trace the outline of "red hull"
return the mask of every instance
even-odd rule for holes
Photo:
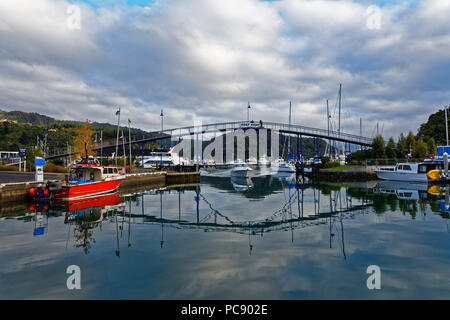
[[[94,196],[87,198],[72,200],[67,201],[55,202],[55,204],[61,204],[63,208],[67,211],[77,211],[91,208],[100,207],[111,206],[120,204],[122,201],[120,195],[116,192],[99,196]]]
[[[62,200],[72,200],[99,195],[111,192],[117,190],[120,184],[122,179],[113,179],[115,180],[103,181],[95,182],[76,185],[64,186],[62,190],[56,192],[52,198]]]

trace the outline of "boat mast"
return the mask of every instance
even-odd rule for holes
[[[327,106],[327,132],[329,138],[330,136],[330,123],[329,106],[329,101],[328,99],[326,100]],[[331,156],[331,139],[328,139],[328,154],[330,158]]]
[[[339,91],[338,108],[338,138],[340,138],[341,122],[341,109],[342,91],[342,84],[340,84],[339,87]],[[342,151],[342,143],[340,143],[339,152],[340,154]]]
[[[290,132],[291,128],[291,100],[289,103],[289,125],[288,129]],[[289,161],[290,147],[290,135],[289,133],[288,140],[288,159]]]
[[[339,89],[339,107],[338,124],[338,134],[340,137],[341,121],[341,98],[342,84],[340,84]]]

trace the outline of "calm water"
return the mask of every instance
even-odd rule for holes
[[[296,185],[288,180],[271,177],[259,177],[249,180],[212,177],[203,177],[200,185],[115,195],[66,207],[26,204],[0,208],[0,298],[25,299],[31,298],[194,299],[293,299],[312,298],[349,299],[450,298],[450,228],[445,203],[445,192],[442,188],[396,183],[373,184],[357,183],[350,185],[326,184],[314,185],[310,184]],[[366,272],[369,265],[378,265],[381,270],[381,290],[367,290],[366,281],[369,276]],[[78,265],[81,270],[81,290],[67,290],[68,265]]]

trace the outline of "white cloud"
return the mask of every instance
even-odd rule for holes
[[[97,9],[81,4],[81,30],[69,30],[66,26],[68,1],[60,0],[3,0],[0,5],[0,108],[39,112],[64,119],[114,121],[114,111],[119,104],[136,125],[149,130],[159,128],[159,109],[165,108],[165,126],[172,127],[191,124],[196,116],[207,122],[245,119],[247,100],[252,104],[251,114],[255,119],[286,121],[289,99],[293,104],[295,121],[300,124],[321,127],[326,125],[326,98],[333,107],[339,82],[344,86],[344,131],[359,132],[359,117],[364,117],[365,133],[369,135],[376,122],[384,123],[385,133],[397,135],[402,131],[415,130],[430,114],[449,101],[449,76],[445,71],[450,65],[450,31],[446,20],[450,12],[450,5],[442,1],[422,1],[416,8],[400,3],[382,7],[381,30],[370,30],[366,27],[367,5],[350,1],[326,1],[286,0],[271,2],[248,0],[209,1],[204,0],[180,1],[158,1],[150,8],[115,6]]]

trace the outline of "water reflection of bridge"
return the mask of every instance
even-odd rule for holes
[[[164,218],[163,201],[165,190],[159,190],[148,193],[142,193],[137,196],[128,196],[124,200],[130,203],[128,213],[124,211],[119,216],[126,219],[133,218],[134,224],[142,224],[165,225],[179,229],[201,229],[206,232],[217,231],[225,231],[245,234],[249,233],[258,234],[281,230],[290,230],[328,223],[329,219],[337,216],[341,219],[353,218],[355,212],[363,212],[373,205],[367,198],[362,199],[362,204],[354,205],[352,193],[345,193],[344,200],[342,196],[341,187],[329,191],[327,211],[320,207],[322,203],[320,199],[322,190],[317,186],[303,184],[296,187],[282,190],[288,194],[287,200],[281,204],[278,210],[259,220],[247,221],[235,221],[234,218],[214,208],[214,204],[209,201],[206,195],[202,194],[199,186],[189,188],[189,190],[194,191],[196,195],[194,199],[196,203],[195,219],[191,220],[182,219],[181,193],[188,190],[184,188],[173,189],[169,192],[178,192],[178,218]],[[149,195],[154,196],[159,194],[160,212],[159,217],[145,213],[145,197]],[[313,191],[314,212],[305,213],[304,204],[304,192],[309,189]],[[132,201],[139,201],[141,205],[141,213],[132,213],[131,206]],[[206,216],[200,217],[200,203],[206,204],[209,212]],[[136,219],[143,219],[137,223]]]
[[[181,200],[178,205],[178,218],[164,218],[163,201],[164,189],[150,193],[143,193],[137,196],[125,197],[125,202],[129,204],[123,206],[124,210],[112,212],[111,218],[116,220],[116,225],[127,224],[130,231],[132,224],[160,226],[161,230],[160,244],[162,249],[165,242],[165,228],[171,228],[181,230],[201,230],[205,232],[230,232],[248,236],[250,255],[253,249],[251,236],[261,236],[265,233],[280,231],[291,231],[291,242],[294,242],[294,230],[323,225],[329,225],[330,249],[337,233],[339,240],[339,246],[345,259],[344,225],[342,221],[355,218],[355,213],[365,213],[372,204],[367,198],[360,198],[362,204],[353,204],[352,193],[340,187],[330,191],[328,197],[328,210],[320,209],[320,190],[312,186],[300,185],[293,190],[288,189],[289,196],[286,202],[282,204],[279,209],[262,219],[255,221],[234,221],[233,218],[215,209],[213,204],[208,200],[206,195],[202,194],[199,186],[188,188],[196,193],[195,199],[196,203],[196,221],[182,219]],[[146,194],[154,197],[159,195],[160,209],[159,217],[146,214],[144,203]],[[313,190],[314,208],[314,214],[304,213],[304,192],[309,189]],[[200,218],[200,203],[206,204],[210,211],[206,216]],[[132,211],[132,205],[139,198],[142,206],[140,214]],[[170,192],[178,192],[179,199],[182,192],[187,190],[180,188]],[[297,206],[297,212],[292,211],[292,206]],[[344,197],[342,190],[346,191]]]

